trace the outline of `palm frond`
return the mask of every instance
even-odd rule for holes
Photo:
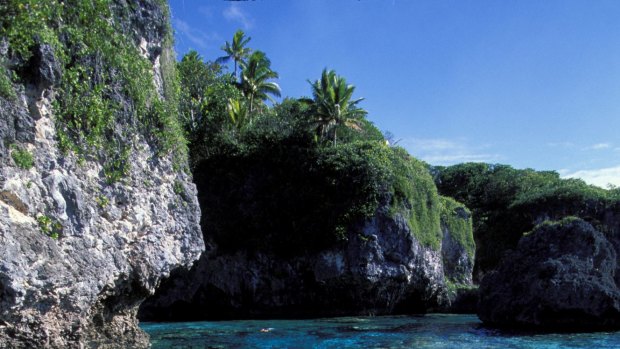
[[[336,142],[336,126],[341,125],[357,130],[361,130],[361,123],[360,119],[368,113],[356,105],[361,102],[363,98],[352,100],[352,96],[355,90],[355,86],[347,83],[345,78],[336,74],[334,70],[328,70],[326,67],[321,74],[321,78],[313,82],[309,80],[307,81],[311,86],[313,99],[303,99],[304,103],[309,105],[311,114],[314,119],[312,123],[316,128],[317,132],[323,137],[327,137],[332,130],[333,132],[334,145]]]

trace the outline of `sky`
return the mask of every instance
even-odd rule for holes
[[[311,95],[308,80],[317,80],[324,68],[333,69],[356,87],[354,98],[365,97],[360,106],[369,112],[368,117],[381,131],[389,130],[412,155],[433,165],[450,165],[469,161],[508,164],[514,167],[557,171],[562,177],[579,177],[589,183],[605,187],[610,183],[620,187],[620,12],[620,0],[483,0],[471,1],[453,0],[272,0],[240,1],[203,0],[171,0],[170,4],[178,58],[191,49],[198,51],[205,60],[214,60],[224,54],[220,47],[240,28],[251,38],[249,47],[266,52],[272,63],[272,69],[278,72],[282,95],[295,98]]]

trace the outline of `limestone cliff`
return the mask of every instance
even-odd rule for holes
[[[0,348],[105,348],[148,347],[148,336],[137,327],[136,312],[143,299],[152,294],[162,278],[178,267],[189,267],[204,249],[199,223],[200,212],[191,178],[183,171],[185,156],[175,137],[174,80],[174,62],[169,40],[170,34],[165,3],[153,0],[105,0],[89,2],[88,1],[7,1],[0,5]]]

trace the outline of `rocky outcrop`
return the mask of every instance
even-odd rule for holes
[[[386,206],[382,206],[373,219],[351,231],[346,243],[319,253],[291,258],[284,258],[259,252],[239,251],[224,254],[215,249],[209,254],[205,254],[190,273],[181,273],[164,282],[154,297],[143,303],[139,316],[147,320],[187,320],[274,316],[291,317],[307,316],[372,315],[403,313],[423,313],[430,309],[449,305],[442,252],[421,245],[412,233],[406,220],[399,214],[391,217]],[[445,253],[451,261],[464,259],[457,251],[456,242],[451,241],[450,250]],[[459,280],[471,280],[471,266],[467,275],[450,274]],[[471,225],[470,217],[457,210],[453,213]],[[473,259],[460,247],[467,261]],[[450,232],[445,224],[444,231],[450,240]]]
[[[474,282],[480,282],[485,274],[495,269],[506,251],[515,249],[524,232],[531,231],[537,225],[549,220],[555,221],[570,216],[578,217],[593,225],[598,230],[608,236],[620,234],[620,193],[619,189],[607,190],[589,185],[579,179],[563,179],[558,173],[551,171],[536,171],[532,169],[515,169],[508,165],[476,163],[466,163],[445,167],[431,168],[439,194],[451,197],[465,204],[471,211],[474,218],[473,226],[476,243],[476,256],[474,272]]]
[[[442,206],[441,217],[442,242],[441,247],[442,258],[447,286],[447,295],[446,302],[437,310],[441,312],[454,313],[474,313],[477,305],[477,289],[473,284],[472,276],[474,267],[475,249],[475,244],[473,236],[472,219],[470,210],[462,204],[450,198],[440,197]]]
[[[428,308],[441,302],[445,292],[441,256],[439,252],[423,246],[413,237],[405,220],[400,216],[390,219],[385,211],[350,235],[345,245],[315,254],[290,258],[283,258],[258,252],[239,251],[231,254],[221,254],[217,252],[203,256],[191,273],[174,278],[163,284],[155,297],[144,303],[140,315],[142,319],[176,320],[215,318],[271,316],[326,316],[360,314],[367,315],[376,314],[424,312]]]
[[[462,204],[450,198],[445,197],[441,197],[442,208],[441,221],[441,227],[443,236],[441,248],[445,274],[446,278],[455,284],[468,285],[472,285],[472,274],[474,265],[475,247],[473,236],[471,212]]]
[[[544,223],[520,240],[515,251],[508,254],[503,258],[497,270],[487,275],[481,283],[479,317],[486,324],[509,327],[527,327],[536,329],[567,330],[586,330],[616,328],[620,326],[620,291],[613,277],[617,274],[617,253],[613,246],[603,234],[581,219],[568,218],[556,223]]]
[[[30,47],[32,58],[27,62],[1,37],[0,54],[18,77],[10,85],[11,90],[0,97],[0,348],[148,348],[148,337],[138,326],[136,313],[141,302],[155,290],[161,279],[180,267],[188,268],[204,249],[199,223],[200,212],[192,179],[177,168],[178,160],[170,153],[162,152],[160,146],[145,133],[128,133],[143,115],[135,113],[135,102],[126,94],[121,79],[106,87],[106,97],[122,107],[116,109],[111,130],[105,136],[111,142],[124,142],[127,152],[122,161],[122,175],[111,179],[110,169],[119,171],[117,154],[63,152],[59,148],[60,109],[55,104],[68,56],[60,59],[57,46],[40,42]],[[155,85],[160,92],[165,84],[159,61],[170,52],[162,44],[165,33],[165,12],[158,1],[120,1],[109,1],[112,10],[125,10],[122,25],[135,44],[135,53],[140,52],[152,66]],[[92,81],[118,75],[118,70],[107,68],[100,54],[91,61],[85,58],[81,64],[93,71]],[[98,106],[103,109],[107,104],[102,102]]]
[[[469,261],[472,248],[460,246],[464,240],[473,242],[470,229],[459,233],[451,229],[472,224],[463,206],[456,203],[442,214],[444,207],[425,165],[399,148],[392,148],[375,141],[346,143],[336,146],[318,147],[312,138],[285,137],[276,143],[269,137],[245,151],[227,152],[201,162],[194,171],[201,207],[205,212],[201,219],[205,238],[213,247],[196,265],[190,274],[177,275],[164,283],[153,298],[144,303],[140,313],[141,319],[172,320],[271,316],[288,317],[369,314],[422,313],[445,303],[447,286],[444,270],[444,256],[452,264],[455,280],[471,280],[471,276],[458,276],[461,261]],[[443,233],[450,244],[442,255]],[[442,229],[441,216],[451,219]]]

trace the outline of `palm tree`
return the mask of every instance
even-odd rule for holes
[[[234,75],[236,79],[237,73],[237,65],[243,63],[245,59],[250,55],[251,49],[246,47],[247,43],[251,40],[251,37],[246,37],[243,31],[239,29],[233,36],[232,44],[227,41],[221,48],[226,54],[226,56],[221,57],[216,60],[216,63],[221,64],[227,62],[231,59],[234,61]]]
[[[310,105],[310,110],[314,118],[314,121],[317,126],[317,132],[325,139],[331,131],[333,134],[333,144],[336,145],[337,139],[337,126],[343,125],[357,130],[361,130],[360,123],[360,118],[367,114],[366,110],[356,107],[363,99],[350,100],[355,89],[354,85],[347,85],[345,78],[336,75],[335,71],[324,69],[321,76],[321,79],[314,82],[308,81],[312,87],[313,99],[302,99],[302,101]]]
[[[242,70],[239,84],[238,85],[242,92],[249,101],[249,112],[252,113],[256,98],[261,101],[268,99],[273,102],[275,102],[271,95],[279,97],[281,92],[279,84],[267,80],[278,78],[278,74],[270,68],[271,63],[263,51],[255,51],[250,56],[247,62],[242,62],[241,65]]]

